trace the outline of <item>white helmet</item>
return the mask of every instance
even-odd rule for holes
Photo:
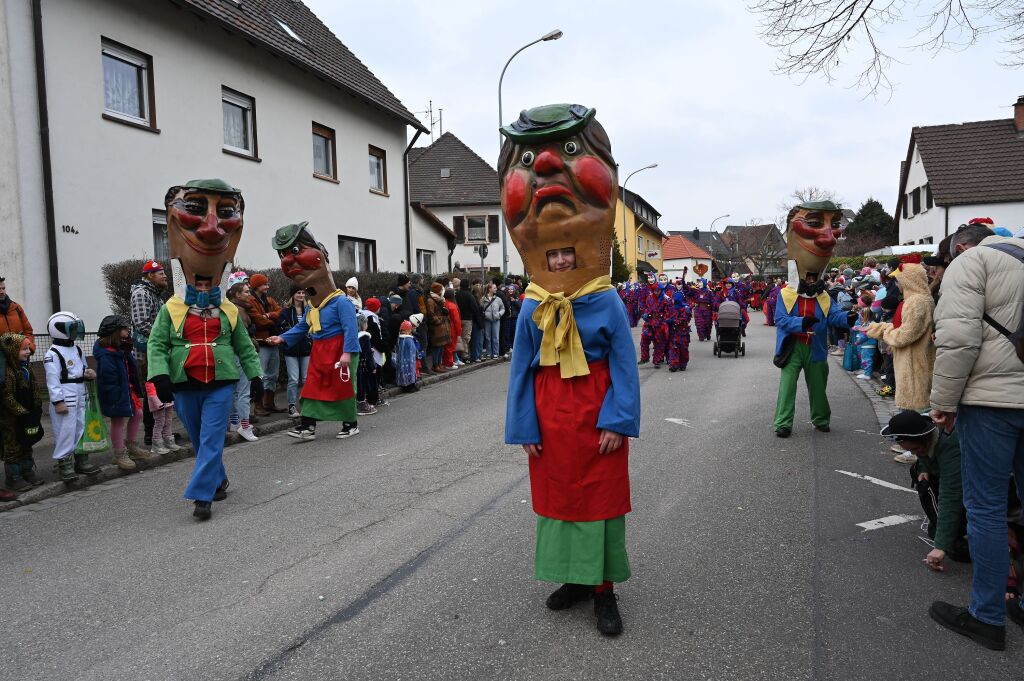
[[[73,341],[84,338],[85,334],[85,327],[84,322],[73,313],[66,311],[59,311],[50,316],[47,322],[47,329],[49,334],[53,339],[58,340]]]

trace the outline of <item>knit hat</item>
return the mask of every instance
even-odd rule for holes
[[[404,274],[399,274],[397,281],[397,287],[401,287],[410,282],[409,277]]]
[[[389,303],[396,305],[402,305],[403,301],[402,297],[397,295],[391,295],[388,299]]]
[[[163,266],[158,262],[154,260],[150,260],[143,264],[142,271],[143,274],[147,274],[164,271]]]
[[[442,296],[444,292],[444,286],[438,282],[434,282],[431,286],[431,292],[436,294]]]
[[[98,336],[102,338],[109,336],[123,328],[131,328],[131,322],[126,316],[120,315],[108,315],[102,319],[98,328]]]
[[[253,288],[257,288],[261,286],[269,283],[268,276],[258,273],[251,276],[249,280],[250,286]]]
[[[421,313],[417,313],[410,316],[409,320],[412,324],[414,328],[419,326],[424,320],[424,315]]]
[[[888,423],[880,432],[881,436],[896,440],[915,440],[924,438],[936,430],[934,422],[928,417],[912,410],[905,410],[893,416]]]
[[[408,321],[403,321],[400,325],[400,333],[405,334],[410,334],[412,331],[412,324]]]
[[[352,277],[347,280],[346,284],[346,288],[351,287],[355,288],[358,292],[359,286],[359,281],[354,277]]]
[[[381,306],[380,299],[371,297],[364,302],[364,308],[371,312],[376,313],[380,310]]]

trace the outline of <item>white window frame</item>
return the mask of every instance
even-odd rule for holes
[[[642,255],[643,251],[643,237],[639,235],[637,235],[637,253]]]
[[[251,149],[247,149],[233,146],[222,140],[222,149],[246,156],[256,157],[256,141],[255,118],[254,112],[255,104],[254,98],[234,91],[222,85],[222,129],[223,127],[223,103],[227,103],[243,109],[246,113],[248,136]]]
[[[167,225],[166,210],[158,209],[152,209],[153,236],[154,240],[153,253],[153,259],[158,260],[163,260],[160,245],[162,244],[166,253],[166,259],[170,259],[169,238],[167,232]]]
[[[354,265],[356,273],[367,272],[376,272],[376,241],[368,239],[339,235],[338,239],[339,253],[339,268],[341,265],[341,246],[342,242],[350,242],[355,244],[354,255],[355,262]],[[361,251],[360,247],[364,245],[369,245],[371,251],[369,257],[370,261],[367,263],[361,263]]]
[[[110,41],[104,40],[101,43],[101,68],[103,56],[108,56],[136,67],[140,72],[141,100],[144,114],[142,118],[107,108],[104,95],[104,113],[115,118],[147,126],[151,126],[152,113],[150,109],[150,59],[141,53],[114,45]],[[106,86],[104,68],[104,87]]]
[[[465,226],[465,243],[470,244],[484,244],[489,243],[488,238],[488,215],[477,214],[475,215],[466,215],[465,218],[466,221]],[[479,238],[475,238],[471,237],[469,219],[479,219],[483,221],[482,232],[482,236]]]
[[[417,272],[426,275],[431,276],[436,273],[437,259],[437,252],[431,250],[417,249]],[[430,266],[426,268],[425,264],[429,259]]]
[[[371,183],[369,186],[370,191],[379,195],[388,195],[387,166],[387,161],[386,150],[369,144],[368,153],[368,159],[376,159],[380,164],[381,174],[380,172],[382,186],[378,187],[373,183],[376,179],[376,175],[371,175]]]

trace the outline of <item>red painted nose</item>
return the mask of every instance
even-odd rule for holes
[[[549,149],[545,149],[535,158],[534,168],[536,173],[543,176],[555,174],[564,170],[564,165],[559,154]]]
[[[196,237],[202,241],[209,244],[217,244],[224,238],[225,232],[218,226],[218,219],[216,215],[212,213],[207,215],[202,224],[196,231]]]

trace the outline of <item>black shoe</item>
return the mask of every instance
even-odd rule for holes
[[[203,521],[211,519],[212,514],[212,502],[194,501],[194,507],[193,516],[199,520]]]
[[[597,628],[603,635],[616,636],[622,633],[623,625],[621,617],[617,607],[617,597],[613,590],[609,589],[603,592],[594,594],[594,609],[597,620]]]
[[[662,366],[658,363],[654,363],[653,366],[654,369],[660,369],[661,367]]]
[[[827,425],[815,425],[814,428],[819,431],[825,433],[829,433],[830,431],[830,426],[826,424]]]
[[[5,477],[5,487],[9,490],[16,493],[20,493],[32,488],[32,485],[22,477],[18,476],[19,477]]]
[[[672,366],[670,366],[669,371],[675,373],[673,372],[677,372],[679,370],[678,367]]]
[[[967,609],[949,604],[941,601],[935,601],[928,610],[932,619],[947,629],[968,637],[986,648],[999,651],[1005,649],[1005,626],[995,626],[980,621],[973,617]]]
[[[546,605],[549,609],[556,610],[563,610],[573,606],[577,603],[587,600],[593,595],[593,587],[584,585],[568,583],[562,585],[547,598]]]
[[[227,491],[226,491],[230,484],[228,479],[225,479],[221,484],[216,490],[213,499],[215,501],[221,501],[225,500],[227,495]]]
[[[1023,628],[1024,628],[1024,610],[1021,608],[1019,596],[1006,600],[1006,604],[1007,616],[1014,622]]]
[[[637,364],[640,365],[647,364],[649,360],[648,360],[640,359]]]
[[[784,438],[788,438],[791,434],[791,428],[785,427],[779,427],[781,428],[776,428],[775,433],[777,437]]]

